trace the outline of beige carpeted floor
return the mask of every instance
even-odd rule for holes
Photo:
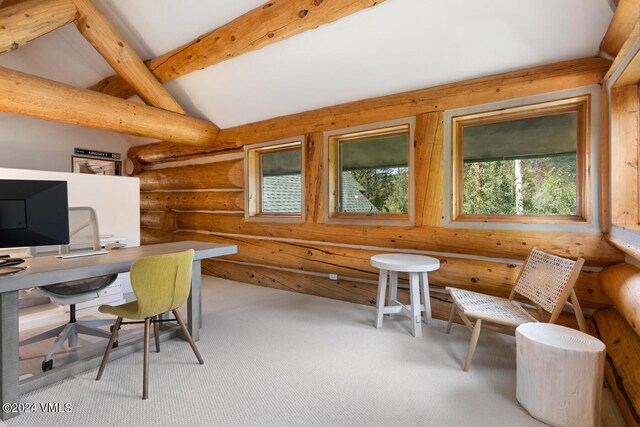
[[[317,297],[258,287],[205,277],[203,286],[204,316],[199,347],[206,365],[198,365],[186,341],[174,340],[164,343],[161,354],[151,353],[150,399],[141,401],[142,375],[142,353],[136,354],[109,363],[102,381],[94,381],[95,370],[23,396],[23,403],[71,403],[71,413],[36,413],[24,414],[6,423],[10,426],[342,426],[541,426],[520,407],[515,398],[515,338],[488,332],[483,333],[470,373],[463,372],[461,366],[470,333],[460,325],[455,325],[451,336],[444,333],[445,322],[435,320],[418,339],[411,337],[407,317],[386,318],[383,330],[373,328],[374,308]]]

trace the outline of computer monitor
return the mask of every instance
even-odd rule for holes
[[[11,180],[0,180],[0,248],[25,247],[69,244],[69,223],[67,185],[67,181]]]

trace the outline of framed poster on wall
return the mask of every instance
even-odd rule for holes
[[[72,172],[99,175],[103,175],[120,176],[122,163],[121,161],[108,160],[91,158],[78,156],[72,156]]]

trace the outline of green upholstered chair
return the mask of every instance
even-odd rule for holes
[[[100,312],[117,316],[110,339],[104,354],[96,379],[100,379],[104,371],[112,347],[117,338],[120,327],[123,323],[123,319],[144,320],[144,357],[143,380],[143,399],[148,399],[148,371],[150,324],[154,324],[156,351],[160,352],[159,341],[159,327],[160,315],[168,311],[172,312],[195,354],[200,364],[205,364],[178,311],[188,298],[191,289],[192,269],[194,254],[193,250],[178,253],[145,257],[134,262],[130,270],[131,283],[136,297],[135,301],[116,306],[103,305],[98,308]]]

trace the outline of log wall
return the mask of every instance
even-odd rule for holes
[[[369,265],[369,257],[375,253],[398,251],[428,254],[441,259],[442,269],[429,274],[432,285],[441,286],[451,285],[503,296],[508,294],[524,259],[532,246],[565,257],[585,257],[587,266],[599,267],[622,262],[622,254],[606,242],[601,233],[506,230],[469,230],[442,227],[444,187],[443,112],[448,109],[595,84],[605,75],[610,63],[601,59],[588,58],[467,81],[445,86],[368,100],[270,120],[221,131],[216,145],[208,148],[179,147],[164,143],[135,148],[129,151],[130,160],[140,169],[143,244],[189,239],[237,244],[238,254],[225,258],[227,262],[204,262],[205,273],[260,285],[292,290],[366,304],[375,304],[376,270]],[[346,225],[324,223],[323,131],[392,119],[416,116],[415,153],[416,222],[414,226]],[[241,147],[245,145],[305,134],[306,220],[304,224],[250,222],[244,221],[243,206],[244,171]],[[576,286],[579,299],[585,307],[598,308],[609,306],[611,302],[598,285],[598,271],[583,271]],[[434,299],[434,316],[442,318],[449,313],[448,303]],[[339,274],[339,281],[329,280],[328,274]]]
[[[592,319],[593,334],[605,343],[607,350],[605,369],[606,380],[628,425],[633,426],[640,426],[640,371],[638,367],[640,363],[640,338],[626,320],[614,306],[596,312]]]
[[[605,368],[605,373],[607,381],[626,421],[629,426],[640,426],[640,372],[638,368],[640,361],[640,269],[630,264],[623,263],[603,269],[599,275],[600,287],[615,306],[595,311],[592,321],[593,334],[604,342],[607,348],[607,362]]]

